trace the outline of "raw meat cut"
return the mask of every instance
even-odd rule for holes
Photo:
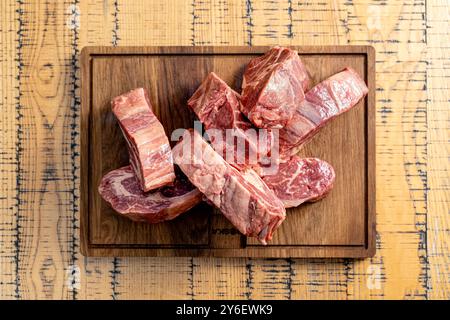
[[[213,128],[225,129],[237,127],[245,130],[252,127],[250,123],[245,119],[240,111],[240,95],[233,90],[220,78],[214,73],[214,72],[210,72],[199,87],[188,101],[188,105],[196,114],[201,121],[205,125],[206,129]]]
[[[119,122],[120,127],[127,142],[130,158],[130,162],[143,191],[148,191],[165,185],[173,181],[175,177],[171,151],[168,139],[162,125],[153,113],[151,105],[146,91],[142,88],[138,88],[115,98],[112,101],[112,109]]]
[[[288,156],[297,153],[300,148],[305,142],[313,137],[318,130],[332,119],[338,115],[349,110],[354,106],[368,93],[368,89],[365,83],[357,73],[352,68],[347,68],[342,71],[325,80],[314,87],[306,93],[306,98],[295,110],[294,115],[284,128],[279,131],[280,149],[280,153]]]
[[[135,221],[141,222],[156,223],[173,219],[183,213],[190,209],[202,201],[202,194],[180,172],[172,185],[163,187],[157,190],[148,192],[143,192],[130,165],[112,171],[108,173],[103,177],[98,189],[100,194],[104,200],[108,202],[115,211]]]
[[[261,128],[282,128],[292,118],[295,108],[303,101],[305,97],[304,93],[307,89],[309,82],[309,75],[299,56],[297,51],[277,46],[278,47],[274,47],[262,56],[252,59],[247,66],[243,76],[242,91],[242,111],[255,126]]]
[[[266,165],[268,161],[267,156],[271,149],[273,142],[273,136],[270,130],[258,130],[254,128],[243,115],[240,110],[240,95],[233,90],[222,80],[215,73],[211,72],[205,79],[193,95],[188,101],[188,105],[195,113],[206,129],[212,146],[227,162],[239,169],[243,169],[248,166],[253,167],[257,167],[261,163]]]
[[[278,173],[274,175],[267,175],[262,178],[268,187],[273,190],[276,195],[284,204],[286,208],[295,207],[305,202],[310,202],[319,200],[326,196],[333,186],[335,178],[335,173],[333,167],[328,163],[322,160],[315,158],[301,158],[297,156],[293,156],[289,161],[280,164]]]
[[[174,161],[186,175],[191,182],[204,194],[206,198],[220,210],[240,232],[248,236],[257,237],[261,243],[266,244],[272,237],[273,232],[282,222],[285,218],[285,209],[283,204],[252,169],[246,169],[243,174],[230,165],[203,139],[199,133],[191,129],[184,132],[182,139],[172,150]]]

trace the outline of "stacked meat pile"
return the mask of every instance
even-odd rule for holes
[[[244,73],[241,94],[237,93],[214,73],[209,74],[187,103],[206,129],[205,137],[192,129],[186,130],[177,145],[171,150],[164,128],[152,111],[152,106],[144,89],[135,89],[112,100],[112,107],[127,142],[131,165],[110,172],[104,176],[99,187],[100,194],[117,212],[134,220],[155,223],[173,219],[204,200],[218,208],[241,233],[256,238],[265,245],[272,238],[273,232],[286,218],[286,209],[323,198],[332,188],[335,177],[333,167],[325,161],[315,158],[300,158],[296,154],[301,147],[317,133],[320,128],[333,118],[355,106],[368,92],[366,84],[354,70],[347,68],[311,88],[309,75],[296,51],[280,47],[274,47],[264,55],[250,61]]]

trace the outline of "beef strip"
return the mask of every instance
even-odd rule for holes
[[[314,136],[318,131],[322,127],[332,119],[340,114],[349,110],[359,102],[367,93],[368,89],[365,83],[355,71],[351,68],[347,68],[342,71],[321,82],[306,93],[306,99],[296,107],[295,112],[292,118],[285,127],[281,129],[279,133],[280,147],[280,154],[287,156],[296,154],[303,144]]]
[[[117,97],[112,100],[112,109],[119,122],[120,127],[127,142],[130,158],[130,162],[143,191],[148,191],[165,185],[173,181],[175,177],[171,151],[168,139],[166,135],[163,127],[154,114],[146,91],[142,88],[138,88]]]

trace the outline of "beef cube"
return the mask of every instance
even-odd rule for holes
[[[261,128],[282,128],[291,119],[296,108],[305,98],[304,93],[309,85],[309,76],[306,69],[298,55],[297,51],[277,46],[273,48],[263,56],[252,59],[247,66],[243,76],[242,91],[242,111],[255,126]]]

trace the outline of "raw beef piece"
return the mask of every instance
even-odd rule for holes
[[[185,212],[193,207],[202,201],[202,195],[180,172],[172,185],[163,187],[157,190],[144,193],[130,165],[111,171],[103,177],[98,189],[100,194],[104,200],[108,202],[115,211],[135,221],[141,222],[156,223],[172,219]]]
[[[198,132],[191,130],[185,130],[182,139],[173,149],[174,162],[179,166],[193,184],[204,194],[206,198],[220,210],[240,232],[248,236],[257,237],[261,243],[266,244],[272,237],[273,232],[282,222],[285,218],[285,209],[283,204],[252,169],[248,169],[242,173],[227,163],[201,136]]]
[[[304,65],[298,56],[298,52],[290,49],[276,46],[262,56],[252,59],[247,66],[243,76],[242,91],[242,111],[256,127],[265,128],[282,128],[292,118],[294,110],[305,98],[304,93],[309,85],[309,76]]]
[[[306,93],[306,98],[296,109],[293,117],[284,128],[280,130],[280,153],[288,156],[296,153],[305,142],[314,136],[317,131],[329,121],[338,115],[350,109],[358,103],[367,93],[368,89],[365,83],[355,71],[351,68],[347,68],[342,71],[325,80],[314,87]]]
[[[279,165],[279,170],[277,174],[264,176],[263,180],[269,188],[273,190],[276,195],[284,204],[286,208],[295,207],[307,201],[311,202],[319,200],[325,196],[332,189],[335,178],[335,173],[333,167],[328,163],[322,160],[315,158],[302,158],[295,156],[288,161]]]
[[[161,124],[153,113],[151,105],[146,91],[142,88],[138,88],[115,98],[112,101],[112,109],[119,122],[121,128],[127,143],[130,156],[130,162],[143,191],[148,191],[165,185],[173,181],[175,177],[171,151],[168,139]]]
[[[211,72],[205,79],[193,95],[188,101],[188,105],[195,113],[206,129],[213,147],[229,163],[239,169],[243,169],[248,166],[253,167],[258,167],[260,162],[264,163],[268,162],[267,155],[271,149],[273,141],[273,136],[270,130],[260,130],[254,129],[250,122],[244,117],[240,110],[240,95],[233,90],[222,80],[215,73]]]
[[[201,121],[205,125],[206,129],[213,128],[226,129],[231,128],[235,128],[247,129],[252,127],[250,123],[245,119],[240,111],[240,95],[233,90],[221,79],[213,72],[210,72],[199,87],[188,101],[188,105],[196,114]]]

